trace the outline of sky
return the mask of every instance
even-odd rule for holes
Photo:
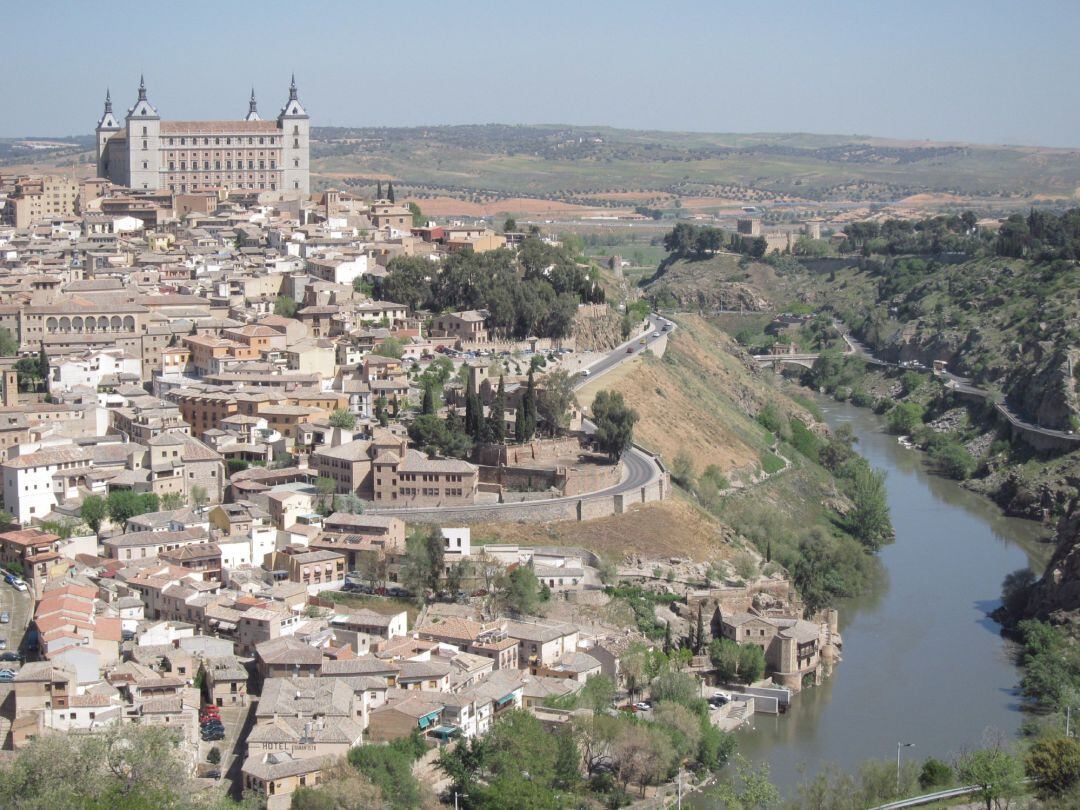
[[[31,1],[0,6],[7,52],[0,78],[0,137],[89,134],[100,116],[106,86],[120,115],[134,103],[140,73],[145,74],[150,99],[165,119],[242,118],[253,84],[264,119],[274,116],[285,101],[292,71],[314,125],[395,126],[481,123],[555,123],[706,132],[811,132],[938,140],[1080,147],[1080,0],[938,0],[870,1],[575,0],[427,2],[190,0],[184,3],[110,1],[103,3]]]

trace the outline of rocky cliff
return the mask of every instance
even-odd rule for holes
[[[581,351],[600,351],[609,350],[622,343],[622,317],[609,307],[601,305],[580,307],[572,325],[572,333],[577,349]]]
[[[1043,575],[1031,588],[1024,613],[1028,616],[1059,622],[1074,622],[1080,618],[1080,505],[1074,500],[1069,511],[1058,523],[1056,536],[1057,548]]]

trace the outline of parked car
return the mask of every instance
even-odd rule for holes
[[[8,646],[8,642],[6,638],[0,638],[0,650],[7,650]]]
[[[400,587],[392,587],[387,590],[387,595],[391,597],[401,598],[409,596],[409,592],[405,589]]]
[[[634,348],[635,347],[631,346],[626,349],[626,353],[631,354],[634,352]]]
[[[0,623],[6,624],[10,622],[10,616],[8,611],[0,612]]]
[[[221,771],[217,769],[205,772],[202,777],[209,779],[221,779]]]
[[[655,331],[652,333],[652,337],[658,337],[660,336],[660,332],[659,331]]]
[[[18,652],[12,651],[7,651],[0,654],[0,662],[18,662],[22,659]]]
[[[670,330],[670,326],[669,324],[665,324],[664,326],[663,324],[662,331],[666,332]]]
[[[212,732],[204,732],[201,737],[202,740],[208,742],[224,740],[224,730],[216,730]]]
[[[0,682],[10,682],[14,681],[16,674],[14,670],[7,668],[3,669],[0,669]]]
[[[648,711],[652,708],[650,702],[646,701],[642,701],[633,704],[634,709],[638,711]]]

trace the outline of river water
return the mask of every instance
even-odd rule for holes
[[[866,409],[823,401],[826,420],[833,428],[848,422],[858,438],[857,448],[874,467],[887,471],[886,485],[897,541],[880,552],[883,580],[868,593],[839,605],[844,658],[824,684],[795,696],[790,712],[778,717],[756,715],[753,729],[739,732],[739,751],[751,761],[769,761],[773,780],[785,790],[829,762],[851,772],[867,758],[895,758],[897,741],[915,743],[915,749],[904,749],[904,756],[922,759],[931,755],[946,759],[966,747],[978,746],[988,729],[1014,736],[1022,720],[1015,686],[1020,674],[1011,659],[1011,645],[999,635],[999,626],[986,616],[996,605],[1003,576],[1028,564],[1039,572],[1049,555],[1045,529],[1032,522],[1002,516],[993,504],[950,481],[925,472],[922,453],[902,448],[893,437],[882,432],[883,420]]]

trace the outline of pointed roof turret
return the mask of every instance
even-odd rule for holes
[[[308,114],[298,99],[298,92],[295,80],[295,73],[291,78],[288,101],[279,114],[278,118],[279,122],[283,119],[288,118],[309,118]]]
[[[148,100],[144,77],[141,73],[136,105],[128,112],[127,118],[159,118],[158,112]]]
[[[110,89],[107,89],[103,113],[97,125],[97,131],[114,130],[120,129],[120,125],[113,112]]]
[[[257,110],[257,105],[254,87],[252,87],[249,103],[249,110],[245,120],[250,121],[257,121],[261,120]]]

